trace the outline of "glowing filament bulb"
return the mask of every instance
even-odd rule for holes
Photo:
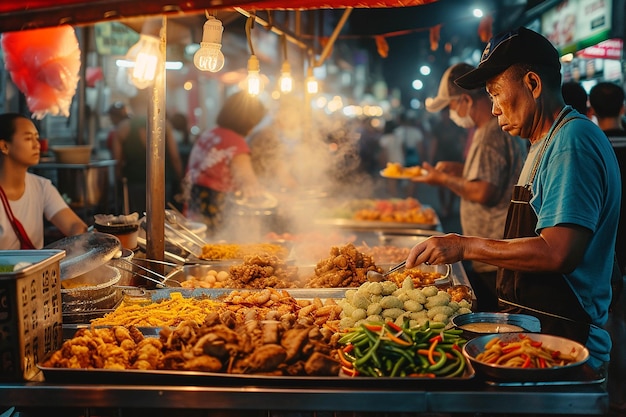
[[[221,50],[222,45],[221,44],[223,28],[221,21],[212,16],[209,16],[203,27],[203,37],[199,48],[194,55],[194,64],[199,70],[213,72],[218,72],[224,67],[224,56]]]
[[[284,61],[282,65],[280,78],[279,79],[279,88],[282,93],[290,93],[293,89],[293,79],[290,73],[290,66],[288,62]]]
[[[153,36],[141,34],[138,42],[130,48],[126,55],[126,59],[134,63],[132,71],[130,75],[131,80],[136,87],[140,89],[144,89],[152,85],[155,80],[158,66],[161,60],[161,54],[159,49],[160,43],[159,39]]]
[[[260,67],[258,59],[255,55],[251,55],[248,62],[247,90],[250,95],[259,95],[261,91],[261,86]]]
[[[310,94],[317,94],[319,89],[318,83],[314,76],[313,75],[313,71],[311,67],[309,67],[307,72],[306,85],[307,93]]]

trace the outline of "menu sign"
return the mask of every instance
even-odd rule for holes
[[[612,15],[612,0],[565,0],[542,15],[541,19],[543,35],[547,37],[555,46],[561,54],[572,53],[596,44],[609,38]]]

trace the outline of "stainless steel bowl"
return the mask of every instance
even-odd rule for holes
[[[532,332],[537,333],[541,331],[541,326],[540,321],[536,317],[524,314],[514,314],[491,312],[474,312],[456,316],[451,319],[451,324],[463,331],[464,337],[469,339],[488,334],[501,333]]]
[[[505,333],[480,336],[469,341],[463,346],[463,352],[472,365],[476,372],[494,380],[503,381],[528,382],[565,380],[575,377],[581,366],[589,359],[589,352],[587,348],[578,342],[569,339],[551,335],[531,333]],[[520,335],[530,338],[534,341],[541,342],[544,347],[566,353],[575,357],[576,361],[567,365],[548,368],[532,368],[510,367],[487,363],[476,359],[477,355],[485,350],[485,345],[498,336],[502,342],[510,342],[519,340]]]

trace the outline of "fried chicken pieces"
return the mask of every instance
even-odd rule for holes
[[[367,281],[367,271],[371,270],[382,273],[382,269],[376,265],[372,257],[361,252],[351,242],[343,246],[332,246],[329,257],[318,262],[315,268],[315,275],[308,280],[307,287],[312,288],[318,288],[357,287]]]
[[[272,320],[238,320],[234,313],[226,311],[221,313],[210,313],[202,326],[192,321],[183,322],[175,328],[164,327],[157,338],[146,337],[135,327],[114,326],[109,328],[81,329],[45,362],[42,366],[61,368],[167,370],[179,370],[241,374],[286,375],[313,375],[336,376],[339,371],[339,363],[334,357],[334,351],[331,346],[332,332],[324,332],[307,317],[290,324]]]

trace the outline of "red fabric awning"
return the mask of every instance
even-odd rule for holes
[[[221,10],[239,7],[249,10],[295,10],[318,9],[373,8],[413,7],[436,2],[437,0],[250,0],[153,0],[146,1],[127,0],[5,0],[0,3],[0,32],[55,26],[61,24],[68,24],[76,26],[96,23],[102,21],[153,15],[201,12],[205,10]]]

